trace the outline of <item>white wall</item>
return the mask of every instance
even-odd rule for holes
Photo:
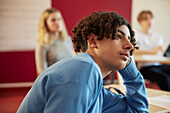
[[[35,48],[37,35],[39,19],[40,19],[41,12],[47,8],[51,7],[51,0],[0,0],[0,51],[17,51],[34,50]]]
[[[140,28],[139,27],[139,25],[137,21],[137,17],[139,13],[143,10],[150,10],[152,11],[154,16],[154,20],[153,31],[154,31],[160,34],[164,37],[164,49],[166,49],[166,48],[170,42],[170,0],[131,0],[133,1],[132,4],[132,26],[136,29]]]

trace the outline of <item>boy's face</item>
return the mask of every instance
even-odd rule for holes
[[[125,25],[123,25],[119,27],[116,33],[116,38],[114,40],[110,38],[108,40],[105,36],[103,40],[96,40],[97,50],[96,48],[96,53],[98,57],[99,60],[100,58],[100,63],[106,68],[112,70],[119,70],[124,69],[127,64],[129,60],[129,52],[132,48],[133,47],[131,43],[130,42],[130,33],[128,27]]]
[[[153,20],[150,14],[145,14],[145,18],[142,18],[144,19],[139,22],[142,28],[148,29],[152,27],[153,21]]]

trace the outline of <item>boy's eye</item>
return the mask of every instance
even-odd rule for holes
[[[131,37],[128,37],[128,40],[131,41]]]
[[[121,35],[117,35],[117,38],[121,39],[123,37]]]

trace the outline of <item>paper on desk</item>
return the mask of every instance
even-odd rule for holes
[[[160,107],[167,109],[170,109],[170,95],[163,95],[161,96],[153,97],[149,97],[148,99],[150,104]]]
[[[154,60],[157,60],[166,61],[167,59],[168,58],[156,55],[142,55],[142,59],[143,58],[147,60],[152,60],[150,61]]]

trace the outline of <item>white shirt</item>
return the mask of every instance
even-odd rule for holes
[[[137,43],[138,44],[140,48],[138,49],[146,51],[150,51],[154,49],[159,46],[163,46],[163,37],[160,35],[154,32],[150,31],[149,34],[146,34],[140,31],[138,31],[137,33],[136,31],[136,36],[135,36]]]
[[[151,51],[157,47],[162,46],[163,46],[163,36],[160,35],[152,31],[148,31],[150,32],[147,34],[146,34],[141,31],[136,31],[136,35],[135,36],[137,44],[138,46],[139,44],[139,49],[145,51]],[[140,63],[138,64],[139,68],[140,68],[144,66],[157,65],[159,65],[159,63]],[[157,54],[159,54],[158,52]]]

